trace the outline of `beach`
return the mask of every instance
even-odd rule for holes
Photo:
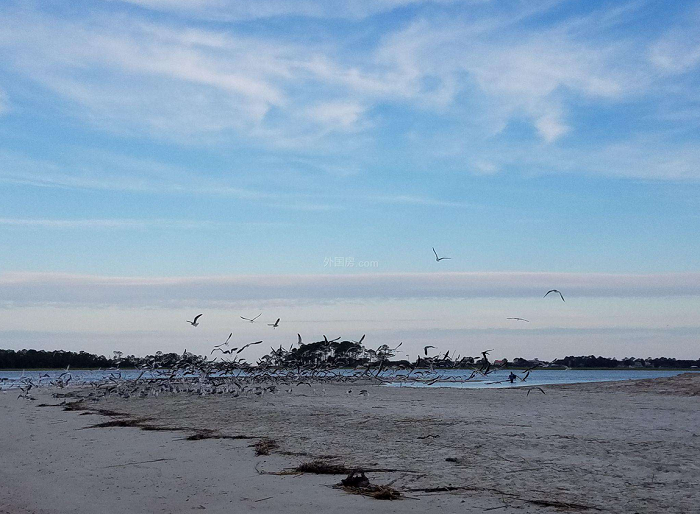
[[[76,402],[91,389],[60,390],[73,396],[53,399],[50,388],[32,392],[36,401],[17,399],[16,391],[0,392],[0,455],[0,513],[129,512],[309,512],[488,512],[697,512],[700,503],[700,374],[686,374],[670,378],[543,387],[543,391],[524,388],[470,390],[466,389],[390,387],[373,384],[303,384],[286,391],[234,398],[227,395],[166,395],[127,399],[114,397]],[[293,469],[310,462],[364,470],[372,485],[389,485],[402,499],[382,500],[335,487],[348,474],[324,475],[297,472]],[[263,440],[271,447],[270,455],[256,455],[254,444]]]

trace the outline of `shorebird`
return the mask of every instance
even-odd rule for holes
[[[215,345],[214,348],[218,348],[222,346],[227,346],[232,336],[232,334],[231,332],[225,342],[218,345]]]
[[[555,289],[551,289],[553,290],[549,290],[544,296],[545,298],[548,294],[553,293],[557,293],[561,297],[562,301],[566,301],[565,300],[562,294],[559,290]]]
[[[240,315],[241,319],[251,322],[249,323],[254,323],[256,319],[260,317],[262,314],[262,313],[252,318],[248,318],[241,316]]]
[[[264,341],[260,340],[262,341],[252,342],[254,343],[249,343],[241,347],[236,353],[238,354],[240,353],[248,347],[252,345],[255,345],[260,344]]]
[[[278,318],[275,323],[271,324],[268,324],[268,326],[272,326],[273,328],[274,329],[278,327],[279,326],[280,318]]]
[[[536,389],[543,393],[544,394],[546,394],[544,390],[540,387],[532,387],[528,389],[526,397],[527,395],[528,397],[531,391],[532,393],[532,390]]]
[[[435,255],[436,261],[437,262],[441,261],[442,260],[448,260],[452,258],[448,257],[439,257],[436,251],[433,246],[433,248],[432,249]]]
[[[523,318],[517,317],[509,317],[505,319],[512,320],[521,321],[525,322],[529,322],[529,320]]]
[[[194,317],[195,318],[191,321],[189,320],[185,320],[189,323],[194,327],[197,327],[199,324],[198,320],[202,315],[201,313]]]

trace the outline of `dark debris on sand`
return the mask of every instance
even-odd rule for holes
[[[351,494],[356,494],[365,496],[380,500],[395,500],[402,499],[402,494],[390,485],[383,485],[371,484],[370,481],[362,470],[354,470],[349,473],[347,477],[334,487],[344,490]]]

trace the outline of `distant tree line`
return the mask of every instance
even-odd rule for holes
[[[645,359],[631,357],[627,357],[620,360],[613,358],[598,357],[592,355],[588,356],[568,356],[562,359],[555,359],[551,364],[562,366],[566,366],[572,368],[688,368],[700,366],[700,359],[695,360],[670,358],[664,357],[653,358],[649,357]]]
[[[173,353],[166,353],[158,352],[154,355],[148,355],[144,357],[138,357],[131,355],[124,357],[122,352],[114,352],[114,356],[110,358],[100,355],[96,355],[85,352],[74,352],[59,350],[52,351],[36,350],[0,350],[0,369],[38,369],[47,368],[63,369],[69,366],[74,369],[79,368],[95,369],[104,368],[134,368],[154,365],[160,368],[169,368],[174,366],[176,362],[180,361],[184,358],[193,362],[198,362],[202,358],[188,353],[184,355]]]
[[[357,342],[351,341],[330,342],[322,341],[302,345],[288,350],[282,348],[272,351],[258,360],[257,364],[270,366],[289,367],[324,364],[339,367],[353,367],[383,361],[387,364],[422,367],[451,368],[471,367],[478,361],[472,357],[464,357],[453,360],[447,354],[430,358],[419,358],[415,361],[393,360],[394,351],[385,344],[376,349],[369,349]],[[32,350],[0,350],[0,369],[34,369],[49,368],[62,369],[67,367],[95,369],[102,368],[135,368],[146,367],[171,368],[184,360],[193,363],[201,362],[204,358],[190,353],[183,354],[158,352],[142,357],[131,355],[123,356],[122,352],[116,352],[110,357],[83,352]],[[591,356],[569,356],[549,362],[516,358],[511,361],[503,359],[494,363],[499,366],[509,368],[552,367],[585,368],[646,368],[667,369],[700,367],[700,359],[691,360],[662,357],[645,359],[630,357],[621,359]]]

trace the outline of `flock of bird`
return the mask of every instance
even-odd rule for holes
[[[115,395],[125,398],[155,396],[168,393],[211,394],[227,394],[235,397],[246,396],[258,396],[283,392],[292,393],[296,387],[321,385],[328,383],[379,383],[432,385],[438,382],[465,382],[480,376],[485,378],[500,367],[489,359],[490,350],[485,350],[477,357],[459,355],[450,357],[450,351],[429,355],[429,349],[438,350],[434,345],[423,346],[423,353],[412,363],[406,360],[392,361],[402,343],[391,349],[386,343],[375,350],[362,347],[365,335],[357,340],[328,339],[324,334],[323,340],[313,343],[317,349],[311,358],[301,350],[305,346],[301,335],[297,333],[296,349],[292,343],[288,349],[281,346],[251,364],[241,354],[250,347],[262,344],[262,340],[231,347],[232,331],[224,342],[213,346],[209,357],[201,357],[185,351],[179,359],[165,367],[156,356],[142,366],[137,378],[117,367],[105,372],[106,376],[99,380],[88,382],[92,389],[88,396],[95,397]],[[32,399],[30,390],[46,380],[53,386],[63,388],[70,384],[73,377],[68,369],[53,380],[47,373],[41,376],[36,385],[30,377],[19,380],[20,397]],[[351,343],[358,346],[363,358],[353,360],[354,365],[335,354],[335,350]],[[193,327],[199,327],[203,313],[199,313],[191,320],[185,320]],[[254,323],[261,317],[261,313],[253,317],[239,316],[244,322]],[[557,289],[550,289],[544,296],[555,294],[565,301],[563,294]],[[525,382],[533,368],[529,368],[522,376],[516,375],[517,379]],[[530,323],[526,318],[509,316],[508,320]],[[275,329],[279,327],[281,318],[266,325]],[[450,257],[440,257],[433,247],[437,263]],[[359,394],[366,396],[368,391],[364,388]],[[215,357],[210,357],[216,352],[220,353]],[[450,370],[462,370],[457,373]]]

